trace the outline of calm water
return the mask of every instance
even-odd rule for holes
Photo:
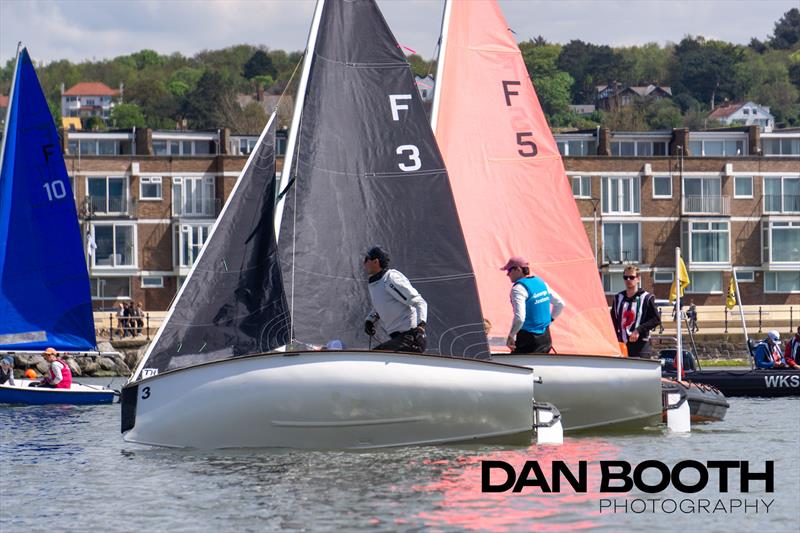
[[[562,447],[500,448],[418,448],[368,453],[285,451],[180,451],[155,449],[124,443],[119,435],[119,406],[0,407],[0,531],[89,530],[161,531],[168,530],[385,530],[626,531],[647,529],[653,531],[797,531],[800,516],[800,398],[783,399],[733,399],[726,421],[700,427],[687,436],[667,435],[658,427],[637,434],[569,436]],[[775,500],[768,512],[723,514],[664,512],[599,512],[601,498],[624,500],[626,495],[599,495],[596,464],[589,464],[589,492],[576,494],[568,485],[558,494],[545,494],[531,487],[520,493],[481,493],[481,460],[502,460],[520,467],[527,460],[538,460],[548,471],[551,460],[563,460],[574,467],[579,460],[596,461],[620,458],[635,463],[656,458],[672,466],[681,459],[714,460],[749,460],[754,471],[762,471],[766,460],[776,460],[775,493],[765,494],[763,482],[755,483],[755,492],[739,493],[737,482],[732,493],[718,494],[715,474],[709,487],[696,495],[682,495],[672,490],[648,496],[635,490],[626,498],[709,499],[713,507],[720,498],[728,506],[730,498]]]

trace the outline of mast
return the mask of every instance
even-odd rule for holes
[[[676,327],[677,347],[675,363],[677,372],[677,379],[680,381],[683,377],[682,350],[682,330],[681,325],[682,321],[681,300],[681,256],[680,247],[676,247],[675,251],[676,293],[676,299],[675,303],[676,309]]]
[[[208,245],[212,240],[219,225],[226,213],[243,181],[244,176],[251,165],[263,141],[276,117],[277,110],[274,110],[256,143],[256,148],[251,151],[245,164],[228,198],[219,215],[215,221],[203,247],[192,265],[190,271],[172,302],[166,315],[152,341],[148,346],[147,350],[137,366],[129,381],[133,382],[140,378],[141,373],[158,343],[179,303],[190,281],[207,250],[209,249]]]
[[[10,121],[11,111],[14,104],[15,84],[16,86],[17,79],[19,72],[19,66],[20,52],[22,48],[22,42],[20,41],[17,49],[14,74],[9,92],[9,101],[6,113],[3,136],[2,143],[0,146],[0,172],[3,165],[6,143],[8,136],[8,132]]]
[[[734,282],[736,297],[739,309],[739,312],[746,344],[749,352],[749,338],[746,325],[742,303],[740,295],[739,287],[738,278],[736,274],[735,268],[732,268],[732,274]],[[752,369],[754,366],[754,361],[752,357],[748,357]]]
[[[282,194],[290,181],[290,176],[294,158],[295,149],[308,81],[319,29],[320,22],[325,0],[317,0],[308,39],[301,76],[299,84],[287,143],[286,154],[279,184],[276,194]],[[281,221],[284,208],[285,195],[277,201],[275,212],[275,235],[277,241],[279,237]]]
[[[438,120],[438,114],[441,98],[441,94],[440,85],[443,79],[444,65],[446,57],[447,44],[447,38],[449,29],[451,9],[451,0],[445,0],[445,4],[442,22],[442,27],[440,35],[439,52],[437,63],[436,79],[434,81],[434,98],[431,115],[431,128],[435,133]]]

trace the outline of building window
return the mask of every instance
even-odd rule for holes
[[[734,198],[753,198],[753,176],[748,176],[744,177],[736,176],[734,179]]]
[[[586,176],[571,176],[573,196],[577,198],[591,198],[591,181],[590,177]]]
[[[162,177],[140,177],[140,200],[162,200]]]
[[[762,224],[762,262],[775,263],[800,263],[800,221],[764,221]]]
[[[771,156],[795,156],[800,155],[800,138],[778,138],[764,139],[762,136],[762,146],[764,155]]]
[[[130,278],[126,277],[110,277],[106,278],[90,278],[92,300],[126,300],[131,298],[131,293]]]
[[[711,271],[707,272],[703,271],[701,272],[689,272],[690,279],[690,283],[686,290],[689,293],[701,293],[705,294],[722,293],[722,272],[716,271]]]
[[[764,178],[764,206],[763,208],[765,213],[800,213],[800,178],[793,178],[784,177],[780,178]]]
[[[767,293],[796,293],[800,292],[800,270],[795,271],[790,271],[768,272],[764,272],[764,291]]]
[[[604,261],[608,263],[637,263],[642,261],[641,252],[639,244],[640,240],[639,235],[639,223],[603,223],[603,253]]]
[[[216,204],[215,195],[214,178],[208,177],[177,177],[172,179],[172,197],[173,215],[189,217],[214,217]]]
[[[143,276],[141,279],[141,286],[143,289],[156,288],[163,288],[164,284],[163,280],[163,276]]]
[[[167,142],[162,140],[152,140],[152,144],[154,155],[159,156],[169,155],[168,154]]]
[[[669,176],[653,176],[653,199],[666,198],[672,198],[672,178]]]
[[[736,270],[736,280],[740,283],[749,283],[754,282],[755,276],[755,271],[742,271]]]
[[[721,179],[717,177],[710,178],[684,178],[683,183],[683,211],[686,213],[713,213],[724,214],[723,208],[724,204],[723,198],[721,194]]]
[[[177,252],[179,266],[183,268],[190,268],[199,255],[201,250],[207,239],[211,228],[211,224],[181,224],[177,227],[178,233],[178,254]]]
[[[729,242],[729,222],[701,221],[696,222],[682,222],[682,240],[684,247],[689,251],[689,263],[728,263],[730,259]]]
[[[94,214],[123,214],[128,212],[128,182],[127,177],[89,177],[87,180],[87,188],[91,209]]]
[[[607,294],[615,294],[626,289],[623,278],[623,272],[611,272],[609,273],[603,273],[602,277],[604,292]]]
[[[725,156],[727,157],[747,155],[745,151],[744,140],[706,139],[703,140],[691,140],[689,143],[689,150],[692,156],[720,157]]]
[[[668,284],[673,282],[674,278],[674,272],[657,271],[653,273],[653,282],[657,284]]]
[[[667,142],[657,141],[611,141],[611,148],[612,156],[663,156],[667,155]]]
[[[557,140],[557,146],[562,156],[580,156],[597,155],[597,143],[593,140]]]
[[[136,267],[136,226],[131,223],[94,223],[91,228],[91,233],[96,247],[92,254],[92,267],[110,268],[129,267]]]
[[[606,214],[638,214],[640,211],[640,183],[638,177],[602,177],[602,212]]]

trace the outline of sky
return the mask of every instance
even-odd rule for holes
[[[88,59],[99,60],[128,54],[146,48],[165,54],[177,52],[190,56],[204,49],[218,49],[237,44],[264,45],[272,49],[299,50],[304,49],[314,6],[314,0],[0,0],[0,61],[4,64],[15,55],[17,42],[22,41],[38,64],[64,59],[78,62]],[[577,39],[592,43],[619,46],[680,41],[685,35],[699,35],[745,45],[753,36],[763,39],[772,33],[776,21],[788,10],[799,5],[796,0],[499,0],[509,25],[520,41],[541,35],[551,42],[562,43]],[[441,23],[442,0],[377,0],[399,43],[427,58],[433,57]]]

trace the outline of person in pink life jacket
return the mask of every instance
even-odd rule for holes
[[[44,358],[49,362],[49,373],[39,382],[29,384],[33,386],[51,388],[57,388],[70,389],[72,382],[72,376],[70,368],[63,360],[59,358],[56,350],[52,347],[48,347],[43,354]]]

